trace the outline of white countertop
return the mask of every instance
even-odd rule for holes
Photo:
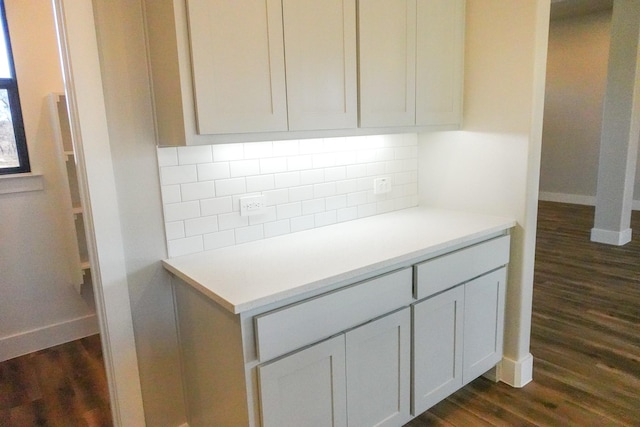
[[[513,219],[423,208],[412,208],[399,211],[211,251],[178,257],[162,261],[165,268],[233,313],[240,313],[291,298],[330,288],[336,284],[397,266],[407,262],[474,241],[510,228],[516,224]]]

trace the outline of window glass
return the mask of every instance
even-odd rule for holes
[[[17,83],[14,73],[13,59],[3,0],[0,0],[0,174],[8,174],[30,172],[29,161]]]
[[[17,150],[14,130],[9,101],[8,92],[6,89],[0,89],[0,168],[15,168],[20,166]]]
[[[0,78],[12,78],[11,69],[9,59],[9,53],[7,50],[7,42],[5,36],[6,29],[5,28],[5,21],[4,17],[0,20],[2,25],[2,29],[0,32]]]

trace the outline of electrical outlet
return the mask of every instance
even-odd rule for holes
[[[240,198],[240,216],[252,216],[259,215],[264,213],[266,207],[265,202],[265,198],[262,194],[257,196],[251,196]]]
[[[379,194],[383,194],[391,192],[391,178],[389,177],[382,177],[380,178],[375,178],[373,184],[373,188],[374,194],[378,195]]]

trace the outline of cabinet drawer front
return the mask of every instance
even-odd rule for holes
[[[412,303],[412,277],[410,268],[398,271],[357,284],[255,317],[256,344],[259,361],[266,361],[331,336]]]
[[[474,278],[508,263],[509,259],[510,236],[503,236],[484,242],[424,262],[415,266],[416,282],[416,298],[421,299],[447,289]]]

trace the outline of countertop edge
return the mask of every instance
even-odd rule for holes
[[[237,314],[245,310],[237,310],[238,305],[234,305],[234,304],[221,297],[213,291],[202,284],[197,280],[195,280],[178,268],[170,264],[170,259],[162,260],[163,267],[172,274],[202,293],[232,313]]]

